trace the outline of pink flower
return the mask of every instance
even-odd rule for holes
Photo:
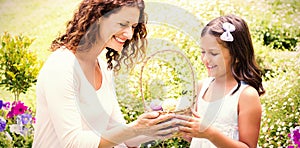
[[[36,122],[36,118],[34,117],[33,116],[31,121],[34,125]]]
[[[13,105],[16,105],[12,107],[12,112],[13,110],[14,115],[19,115],[24,113],[28,108],[28,107],[24,105],[25,104],[20,101],[19,100],[16,104],[14,101]]]
[[[17,102],[13,102],[12,105],[11,110],[8,112],[7,117],[8,118],[12,118],[17,115],[23,114],[28,108],[29,107],[25,106],[23,102],[19,101]]]
[[[14,112],[12,110],[8,112],[7,116],[8,120],[9,118],[13,118],[14,116]]]

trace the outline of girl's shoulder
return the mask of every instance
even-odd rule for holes
[[[256,109],[261,108],[260,100],[259,95],[257,91],[254,87],[247,85],[248,86],[244,88],[241,93],[239,97],[239,108],[242,109],[256,108],[258,108]]]
[[[249,100],[254,99],[259,99],[259,95],[256,89],[253,87],[249,85],[247,85],[242,91],[240,95],[240,99],[245,99],[243,100],[247,99],[251,99]]]

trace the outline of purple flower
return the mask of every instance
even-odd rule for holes
[[[2,99],[1,101],[0,99],[0,109],[2,109],[3,103]]]
[[[29,133],[29,129],[25,127],[23,127],[20,132],[22,134],[20,135],[27,136]]]
[[[293,143],[294,144],[300,146],[300,126],[296,126],[298,127],[293,128],[290,130],[291,132],[290,136],[289,136],[291,139]]]
[[[5,130],[6,124],[6,120],[5,120],[2,118],[0,118],[0,132],[3,132]]]
[[[29,114],[25,113],[21,115],[20,116],[21,122],[24,126],[25,125],[32,120],[32,116]]]
[[[10,102],[3,103],[3,107],[2,105],[3,109],[8,110],[10,107]]]

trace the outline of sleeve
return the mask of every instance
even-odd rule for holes
[[[82,129],[82,123],[80,113],[78,109],[76,101],[78,96],[79,82],[79,77],[75,73],[75,60],[67,62],[62,61],[58,61],[51,63],[51,67],[48,67],[47,73],[47,77],[44,84],[45,95],[50,113],[50,117],[55,129],[58,138],[63,148],[64,147],[81,148],[85,147],[94,148],[98,147],[101,137],[97,136],[93,131],[87,131]]]

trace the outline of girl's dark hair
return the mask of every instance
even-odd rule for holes
[[[222,16],[214,19],[207,24],[204,28],[201,33],[201,37],[207,34],[213,35],[221,45],[228,49],[232,58],[231,65],[231,70],[235,79],[238,83],[238,87],[236,89],[232,94],[234,94],[239,88],[241,84],[241,80],[245,82],[256,89],[259,95],[261,95],[265,93],[262,83],[262,72],[259,68],[255,60],[254,50],[250,34],[247,23],[241,18],[234,15],[225,15],[227,16]],[[223,34],[224,30],[222,26],[225,22],[232,23],[235,27],[235,31],[231,32],[231,33],[235,41],[230,42],[224,41],[219,38]]]
[[[106,54],[108,66],[108,69],[113,69],[117,72],[121,66],[121,60],[128,67],[133,67],[135,62],[139,62],[143,60],[145,56],[146,52],[147,40],[146,41],[147,32],[145,24],[147,20],[146,15],[144,12],[145,6],[143,0],[83,0],[80,4],[71,21],[67,22],[66,32],[55,39],[52,43],[50,50],[54,51],[62,46],[66,47],[74,53],[78,51],[83,51],[89,49],[95,45],[97,41],[100,37],[99,32],[100,25],[98,21],[100,17],[108,17],[110,14],[118,12],[123,6],[132,7],[137,7],[140,11],[140,15],[138,25],[134,29],[133,35],[131,40],[127,40],[124,45],[120,56],[115,50],[110,48]],[[117,62],[114,67],[111,60],[115,60]]]

